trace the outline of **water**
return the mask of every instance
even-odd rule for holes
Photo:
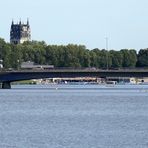
[[[11,90],[0,90],[0,148],[148,148],[148,85],[119,85],[114,86],[84,85],[26,85],[17,86],[13,86]]]

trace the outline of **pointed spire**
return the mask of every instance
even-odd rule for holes
[[[12,18],[12,25],[14,25],[14,22]]]
[[[29,18],[27,18],[27,26],[29,26]]]
[[[21,19],[20,17],[19,25],[21,25]]]

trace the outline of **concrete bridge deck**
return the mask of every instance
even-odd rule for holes
[[[94,69],[96,70],[88,69],[52,69],[48,70],[39,69],[35,70],[27,70],[9,71],[1,71],[0,74],[0,81],[2,84],[2,88],[11,88],[10,83],[15,81],[26,80],[34,79],[49,78],[66,78],[83,77],[95,77],[99,78],[114,77],[137,77],[139,78],[148,77],[148,69],[142,69],[138,70],[136,69],[132,69],[124,70],[126,69],[118,70],[106,70]]]

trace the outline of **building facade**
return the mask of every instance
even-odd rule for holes
[[[14,24],[13,20],[12,22],[10,32],[10,43],[15,44],[20,44],[26,41],[30,41],[31,39],[31,34],[30,27],[28,19],[26,24],[25,24],[20,21],[19,23]]]

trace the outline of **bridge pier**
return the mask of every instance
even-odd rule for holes
[[[11,85],[10,82],[2,82],[2,89],[11,89]]]

